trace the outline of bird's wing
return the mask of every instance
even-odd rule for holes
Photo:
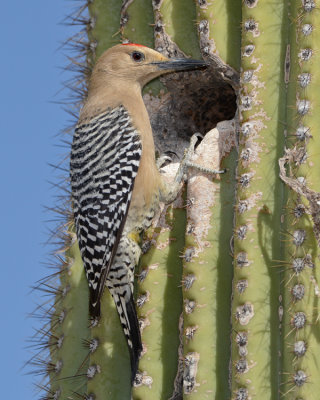
[[[135,178],[137,174],[141,156],[142,148],[139,134],[132,125],[129,115],[123,105],[102,114],[88,122],[77,127],[74,134],[70,164],[73,207],[78,241],[89,285],[90,295],[90,317],[100,317],[100,301],[109,270],[117,249],[129,207]]]

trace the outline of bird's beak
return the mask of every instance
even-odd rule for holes
[[[152,65],[156,65],[160,70],[175,71],[184,71],[189,70],[202,69],[208,67],[209,64],[202,60],[186,59],[168,59],[167,61],[153,62]]]

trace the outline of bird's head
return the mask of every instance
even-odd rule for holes
[[[133,81],[139,83],[142,87],[151,80],[166,73],[204,68],[208,65],[203,60],[183,59],[170,59],[158,52],[145,46],[134,44],[119,44],[105,51],[101,56],[94,67],[93,74],[105,75],[107,79],[114,78],[128,83]]]

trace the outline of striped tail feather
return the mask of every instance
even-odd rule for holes
[[[131,293],[129,300],[126,301],[124,297],[116,293],[115,294],[113,289],[111,292],[115,302],[120,319],[121,324],[127,341],[130,356],[131,368],[131,380],[133,384],[133,382],[137,372],[139,359],[142,351],[142,345],[139,324],[136,311],[134,299]]]

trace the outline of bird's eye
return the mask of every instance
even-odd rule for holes
[[[134,51],[131,55],[132,59],[136,62],[140,62],[144,60],[144,58],[145,58],[143,53],[136,51]]]

